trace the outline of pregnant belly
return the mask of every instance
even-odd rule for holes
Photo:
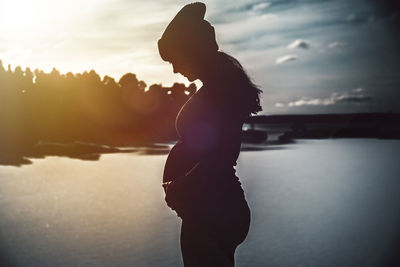
[[[195,155],[189,151],[186,146],[181,142],[177,142],[171,150],[168,156],[164,169],[163,182],[172,181],[178,177],[185,175],[190,169],[194,167],[197,162]]]

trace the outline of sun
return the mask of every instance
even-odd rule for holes
[[[38,25],[41,19],[40,14],[40,2],[36,1],[22,0],[0,0],[0,26],[2,30],[9,31],[14,31],[27,30]]]

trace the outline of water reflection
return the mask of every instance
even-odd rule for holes
[[[153,144],[141,144],[140,146],[132,147],[114,147],[106,145],[80,142],[61,143],[43,142],[36,143],[36,145],[22,153],[18,153],[14,154],[10,153],[6,154],[0,154],[0,165],[4,165],[19,166],[28,164],[32,164],[32,159],[44,158],[48,156],[56,156],[84,160],[95,161],[99,160],[102,154],[117,153],[130,153],[137,152],[141,154],[145,154],[149,151],[153,151],[164,154],[169,150],[169,146]]]
[[[400,167],[398,163],[400,142],[395,140],[349,139],[300,141],[282,146],[286,148],[260,151],[243,151],[239,157],[237,169],[252,212],[252,223],[247,240],[237,249],[237,266],[322,266],[326,267],[379,266],[398,262],[400,207],[400,197],[398,193]],[[166,154],[148,154],[145,147],[138,147],[130,153],[105,153],[96,161],[54,156],[43,158],[32,158],[33,163],[19,168],[0,166],[0,261],[12,263],[16,266],[167,266],[171,267],[182,266],[179,248],[179,233],[180,221],[164,204],[164,195],[160,183]],[[168,144],[156,144],[153,150],[164,150]]]
[[[158,143],[138,144],[126,147],[116,147],[105,145],[91,143],[77,142],[63,143],[39,142],[30,149],[28,149],[24,152],[3,154],[5,153],[0,153],[0,165],[19,167],[23,165],[28,165],[33,163],[32,159],[37,159],[51,156],[68,157],[66,158],[94,161],[98,161],[102,154],[119,153],[136,153],[140,155],[167,155],[174,143]],[[268,150],[283,149],[286,144],[294,143],[294,141],[284,142],[274,141],[270,141],[256,144],[243,143],[241,149],[243,151],[259,151]]]

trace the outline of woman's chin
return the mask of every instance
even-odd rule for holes
[[[185,76],[189,82],[192,82],[196,80],[198,78],[191,76]]]

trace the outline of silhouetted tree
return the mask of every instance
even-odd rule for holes
[[[160,84],[153,84],[146,90],[146,83],[138,79],[134,73],[127,73],[117,82],[110,76],[101,77],[93,70],[75,74],[71,72],[62,75],[55,67],[49,74],[36,68],[33,72],[28,67],[24,72],[19,65],[13,71],[10,64],[5,70],[0,60],[0,150],[19,152],[29,148],[39,141],[69,142],[75,140],[114,144],[136,141],[151,141],[175,138],[174,120],[179,109],[196,90],[195,84],[191,84],[187,87],[183,84],[176,83],[171,87],[164,87]]]

